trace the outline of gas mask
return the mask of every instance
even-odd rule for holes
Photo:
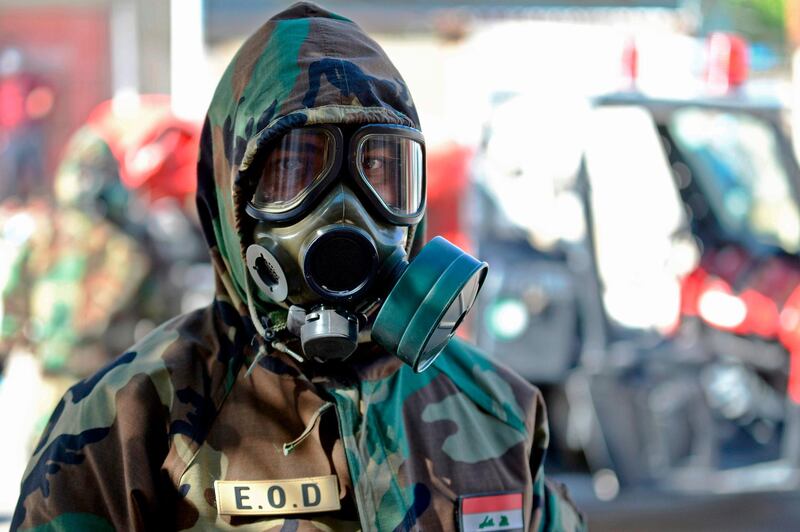
[[[414,227],[422,219],[425,208],[425,146],[420,131],[398,125],[366,125],[352,131],[328,124],[292,129],[269,146],[260,165],[254,192],[245,210],[256,222],[246,257],[249,273],[263,299],[288,308],[286,329],[301,340],[303,358],[316,361],[343,360],[352,354],[360,341],[374,341],[419,371],[426,369],[446,345],[475,300],[489,267],[440,237],[432,239],[410,263],[407,254]]]

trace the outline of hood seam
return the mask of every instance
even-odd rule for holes
[[[319,32],[322,38],[322,47],[325,53],[324,57],[334,58],[341,62],[341,58],[337,57],[330,45],[332,40],[326,24],[319,24]],[[339,99],[340,105],[347,105],[344,97],[344,93],[340,92],[339,95]],[[346,72],[345,74],[345,80],[346,82]],[[349,95],[349,87],[347,92]]]

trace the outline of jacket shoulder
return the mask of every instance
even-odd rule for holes
[[[514,371],[495,359],[475,345],[459,338],[453,338],[448,344],[436,364],[452,362],[460,366],[471,367],[478,367],[486,371],[491,371],[517,391],[535,394],[539,392],[537,388]]]
[[[31,473],[31,469],[55,450],[63,448],[65,438],[87,443],[111,432],[113,426],[134,422],[153,430],[163,431],[164,440],[176,433],[189,434],[194,439],[199,438],[216,410],[209,405],[218,404],[224,391],[213,387],[212,382],[225,380],[225,370],[215,367],[211,341],[203,342],[214,337],[207,329],[210,324],[210,307],[173,318],[155,329],[131,348],[91,376],[73,385],[65,394],[56,407],[33,454],[26,477]],[[215,378],[214,373],[223,374]]]
[[[198,325],[202,320],[202,311],[197,311],[170,319],[152,331],[126,351],[93,375],[77,383],[69,389],[65,397],[73,405],[81,404],[97,408],[102,403],[116,403],[115,398],[120,390],[144,378],[152,384],[152,391],[156,393],[164,405],[170,407],[176,393],[174,380],[181,377],[189,365],[202,361],[204,348],[195,340],[199,335]],[[179,375],[177,369],[183,370]]]
[[[492,359],[477,347],[462,340],[455,338],[450,341],[434,364],[435,368],[464,396],[476,406],[498,420],[521,432],[531,433],[540,422],[536,419],[542,415],[542,399],[539,390],[510,369]]]
[[[47,517],[74,511],[76,507],[87,504],[91,514],[106,515],[114,508],[127,508],[125,498],[113,501],[82,501],[72,497],[64,487],[76,483],[88,485],[99,482],[111,487],[109,493],[128,493],[158,490],[153,484],[165,467],[169,474],[179,474],[184,455],[204,439],[232,382],[229,375],[237,369],[231,345],[215,327],[212,306],[167,321],[94,375],[72,386],[57,405],[28,465],[21,487],[20,497],[12,528],[45,522]],[[121,473],[130,468],[151,472],[130,477]]]

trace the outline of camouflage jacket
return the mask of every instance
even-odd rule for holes
[[[580,517],[561,491],[545,481],[542,465],[548,438],[545,412],[539,391],[461,342],[453,341],[430,369],[418,375],[395,357],[365,343],[347,364],[300,364],[280,352],[272,352],[254,326],[252,315],[270,312],[269,305],[255,300],[248,287],[242,248],[249,230],[243,207],[248,194],[247,169],[265,143],[288,128],[311,123],[395,123],[418,127],[417,115],[403,81],[379,47],[352,22],[308,4],[298,4],[267,22],[240,49],[218,86],[204,126],[198,170],[198,203],[217,278],[217,294],[211,306],[169,321],[100,372],[70,389],[59,404],[27,468],[11,529],[98,529],[139,530],[174,529],[280,530],[457,530],[468,511],[487,507],[494,500],[511,501],[512,515],[489,515],[471,529],[573,530],[584,527]],[[256,498],[249,482],[315,478],[333,476],[337,510],[299,514],[280,498]],[[242,483],[236,502],[238,508],[280,507],[286,510],[269,515],[221,515],[214,485],[219,479]]]

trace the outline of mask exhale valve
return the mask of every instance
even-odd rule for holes
[[[303,353],[306,358],[321,362],[332,360],[343,360],[352,354],[358,346],[359,324],[357,316],[347,310],[323,305],[319,305],[307,313],[304,309],[298,306],[290,306],[287,318],[287,329],[296,336],[300,337]]]
[[[303,351],[306,357],[321,362],[328,360],[341,360],[347,358],[355,351],[358,341],[358,320],[355,315],[347,311],[320,306],[305,315],[305,322],[299,328],[300,337]]]

